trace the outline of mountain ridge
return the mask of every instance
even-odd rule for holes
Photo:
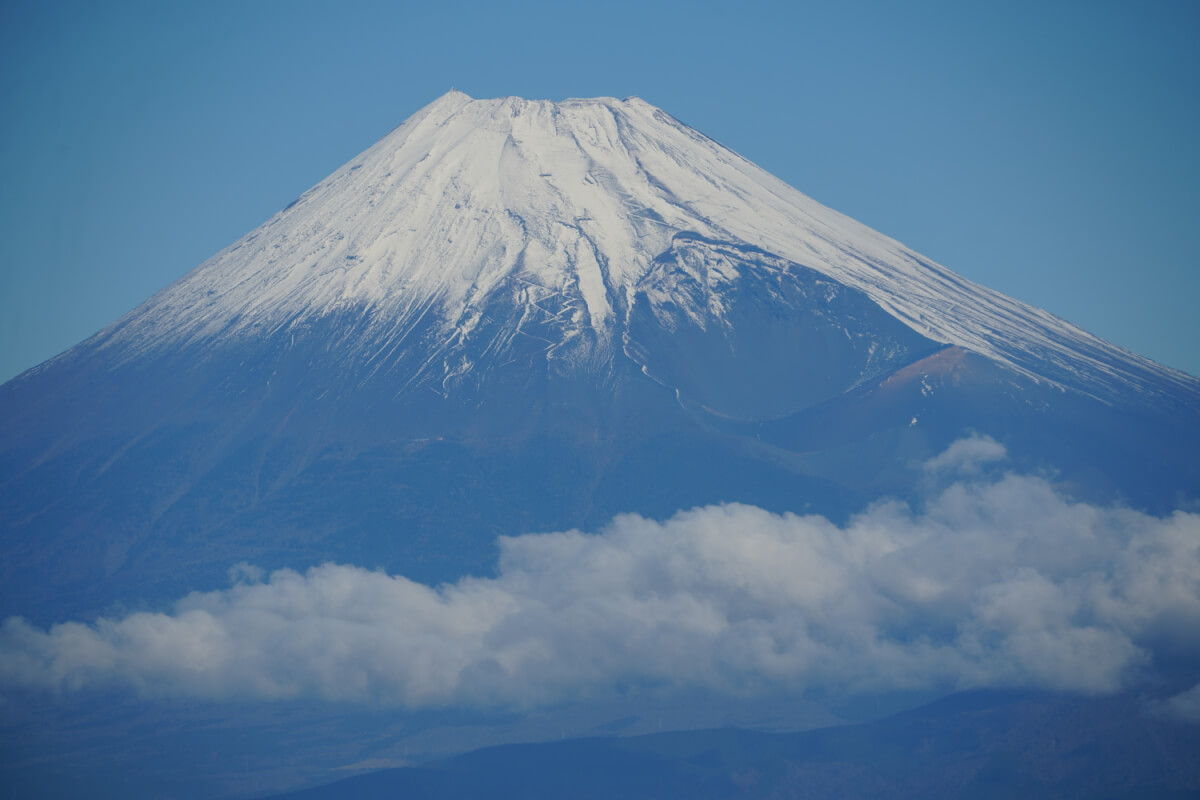
[[[960,693],[872,722],[785,733],[727,727],[713,730],[589,738],[493,747],[427,763],[369,771],[328,784],[272,796],[271,800],[316,800],[352,795],[366,798],[413,797],[464,798],[486,793],[500,797],[639,797],[770,798],[803,795],[849,797],[938,798],[1022,796],[1042,798],[1079,797],[1188,797],[1200,789],[1200,772],[1186,754],[1200,739],[1198,729],[1147,713],[1140,698],[1123,696],[1098,700],[992,690]]]
[[[194,342],[302,332],[304,324],[324,316],[357,311],[364,317],[354,355],[384,363],[427,318],[437,320],[443,385],[474,367],[478,351],[503,350],[528,322],[544,314],[557,322],[549,358],[587,368],[617,357],[639,285],[680,235],[753,248],[814,270],[871,298],[872,302],[922,336],[981,354],[1029,378],[1075,389],[1109,402],[1123,392],[1161,394],[1179,390],[1200,393],[1200,380],[1126,352],[1042,311],[973,284],[889,238],[813,201],[729,150],[640,99],[573,99],[555,103],[511,97],[477,101],[455,90],[434,101],[255,230],[222,251],[90,340],[96,347],[119,350],[118,360]],[[474,341],[497,299],[512,305],[512,316],[486,341]]]
[[[884,495],[918,501],[923,478],[918,465],[970,432],[994,436],[1024,468],[1054,472],[1084,498],[1165,511],[1200,491],[1200,381],[1121,350],[1043,312],[977,286],[813,200],[642,100],[473,100],[458,92],[439,98],[259,227],[90,339],[0,387],[0,486],[5,487],[3,605],[11,613],[58,614],[210,586],[240,559],[270,568],[336,559],[377,564],[435,582],[490,570],[496,535],[600,526],[627,510],[663,519],[683,508],[728,501],[843,518]]]

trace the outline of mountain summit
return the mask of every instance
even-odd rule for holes
[[[758,250],[784,272],[791,263],[860,293],[912,331],[935,342],[963,347],[1027,376],[1054,381],[1104,397],[1166,385],[1195,388],[1189,378],[1117,349],[1049,315],[966,281],[884,236],[815,202],[729,150],[638,98],[573,100],[556,103],[512,98],[476,101],[454,90],[435,101],[263,225],[162,292],[112,329],[110,341],[131,356],[200,341],[217,344],[283,330],[294,332],[315,321],[341,314],[361,315],[362,323],[346,343],[344,356],[386,372],[415,329],[435,336],[409,381],[449,390],[462,374],[502,358],[512,340],[531,324],[545,324],[548,360],[568,368],[609,369],[615,354],[639,358],[627,345],[631,317],[640,309],[661,317],[669,306],[695,327],[730,326],[722,294],[742,276],[726,257],[729,247]]]
[[[741,157],[642,100],[475,100],[453,91],[437,100],[256,229],[91,339],[0,387],[0,480],[4,484],[2,611],[36,616],[95,611],[116,600],[160,598],[209,584],[236,562],[302,565],[330,559],[379,564],[431,581],[489,569],[496,534],[593,526],[624,510],[660,516],[697,504],[742,500],[773,509],[844,515],[885,494],[907,497],[927,478],[915,465],[966,432],[990,434],[1025,464],[1054,471],[1068,491],[1162,510],[1200,490],[1200,381],[1105,343],[1052,315],[978,286],[791,188]]]

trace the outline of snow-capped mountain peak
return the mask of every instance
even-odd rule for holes
[[[916,496],[930,477],[919,465],[971,432],[992,437],[1026,467],[1056,471],[1073,492],[1163,510],[1196,495],[1200,480],[1200,381],[1115,348],[1044,312],[983,289],[804,195],[642,100],[475,100],[453,91],[440,98],[259,227],[96,336],[0,387],[0,476],[8,501],[0,602],[43,596],[46,609],[89,608],[168,587],[209,585],[239,560],[284,565],[335,560],[405,567],[434,582],[489,569],[495,535],[586,527],[629,511],[659,518],[702,504],[742,502],[795,513],[850,514],[883,496]]]
[[[345,313],[363,314],[352,351],[382,362],[418,327],[433,326],[444,381],[475,366],[482,353],[499,354],[536,319],[549,358],[594,368],[621,354],[631,308],[653,264],[682,235],[756,248],[866,294],[880,308],[922,336],[986,356],[1029,377],[1072,385],[1098,397],[1160,381],[1189,383],[1188,377],[1120,350],[1048,314],[971,283],[892,240],[808,198],[721,145],[636,97],[534,101],[510,97],[478,101],[453,90],[426,107],[257,229],[164,290],[101,336],[135,354],[151,348],[289,331],[314,319]],[[496,303],[513,311],[496,325]]]

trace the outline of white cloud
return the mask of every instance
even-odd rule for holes
[[[988,436],[975,434],[958,440],[942,453],[926,462],[923,466],[929,472],[977,473],[983,464],[1002,461],[1007,458],[1007,452],[1005,447]]]
[[[1179,512],[1165,519],[1068,501],[1040,478],[1007,475],[997,480],[953,483],[915,511],[897,501],[877,504],[840,527],[821,517],[778,514],[739,504],[686,510],[661,523],[633,515],[620,516],[597,535],[573,531],[502,538],[498,575],[432,587],[355,566],[324,564],[302,574],[284,569],[265,577],[245,564],[232,569],[229,589],[188,595],[169,613],[137,613],[92,624],[64,623],[43,631],[13,617],[0,628],[0,687],[72,690],[111,685],[128,685],[144,695],[273,698],[301,696],[399,705],[524,705],[553,701],[612,686],[664,682],[737,690],[752,684],[797,688],[816,685],[847,690],[921,687],[1022,686],[1093,692],[1116,691],[1152,665],[1151,641],[1195,648],[1200,644],[1200,515]],[[940,470],[974,464],[1001,446],[971,439],[940,456]]]

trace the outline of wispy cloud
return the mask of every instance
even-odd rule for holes
[[[268,575],[240,564],[223,590],[188,595],[169,613],[138,613],[88,624],[68,622],[44,630],[12,617],[0,629],[0,687],[75,690],[124,684],[145,695],[275,698],[300,696],[403,705],[529,705],[621,685],[668,682],[740,691],[754,686],[859,689],[1006,686],[1097,692],[1116,691],[1152,667],[1155,646],[1200,648],[1200,515],[1179,512],[1165,518],[1069,501],[1042,478],[1010,474],[984,481],[961,468],[1004,457],[999,444],[978,438],[953,447],[929,465],[947,481],[917,510],[898,502],[880,502],[840,527],[822,517],[774,514],[748,505],[723,505],[683,511],[663,523],[625,514],[594,535],[574,531],[503,538],[497,578],[470,578],[435,587],[360,567],[332,564]]]
[[[1182,721],[1200,724],[1200,682],[1187,690],[1168,698],[1154,707],[1162,715]]]

